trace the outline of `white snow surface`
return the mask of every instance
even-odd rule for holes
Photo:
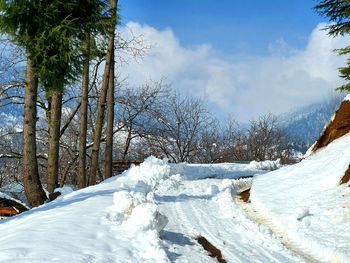
[[[250,194],[251,201],[253,206],[275,231],[280,233],[302,252],[319,262],[349,262],[350,256],[350,185],[338,185],[349,165],[350,155],[350,134],[338,139],[301,162],[254,178]]]
[[[170,164],[172,174],[181,174],[185,179],[190,180],[194,180],[211,178],[215,178],[222,179],[227,178],[234,179],[244,177],[251,177],[258,174],[267,173],[265,172],[277,169],[281,167],[280,160],[272,161],[268,160],[261,162],[253,161],[249,163],[231,163],[209,164],[190,164],[186,163],[174,164]]]
[[[350,94],[347,94],[343,100],[344,101],[350,101]]]
[[[266,172],[260,169],[271,169],[271,162],[260,163],[209,165],[169,164],[165,161],[151,157],[139,166],[134,166],[120,176],[111,178],[98,185],[72,192],[70,188],[60,189],[64,194],[51,202],[14,217],[0,221],[0,262],[20,263],[24,262],[37,263],[46,262],[103,263],[126,262],[130,263],[145,262],[192,262],[196,263],[215,262],[195,239],[201,235],[223,252],[223,257],[229,262],[305,262],[281,244],[280,240],[265,226],[255,223],[246,216],[241,203],[235,199],[235,194],[249,187],[251,179],[234,180],[240,176],[249,176]]]

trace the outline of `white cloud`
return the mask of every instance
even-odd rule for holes
[[[233,113],[236,118],[241,121],[246,121],[259,115],[271,112],[276,114],[286,112],[292,108],[304,105],[324,99],[334,89],[341,84],[341,80],[338,76],[337,68],[345,64],[345,59],[338,56],[333,52],[334,49],[346,46],[349,42],[350,38],[346,37],[332,38],[327,35],[326,31],[321,30],[326,25],[320,24],[314,29],[309,38],[307,46],[302,50],[293,49],[282,39],[278,39],[267,48],[270,52],[270,56],[232,58],[234,54],[227,54],[227,58],[220,57],[211,46],[205,44],[193,47],[184,47],[170,28],[161,31],[146,25],[131,22],[121,29],[123,34],[129,34],[129,29],[136,35],[142,34],[147,42],[152,44],[153,46],[142,61],[129,63],[121,68],[122,74],[128,76],[130,84],[139,85],[148,80],[155,80],[164,79],[176,89],[203,98],[216,108],[227,114]]]

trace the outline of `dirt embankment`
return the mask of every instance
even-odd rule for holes
[[[340,106],[338,110],[336,111],[334,119],[330,122],[321,136],[317,141],[312,150],[313,153],[322,148],[326,146],[330,143],[336,139],[337,139],[350,132],[350,102],[348,101],[343,101]]]
[[[339,108],[336,112],[334,118],[328,125],[320,137],[315,144],[312,150],[312,154],[316,152],[320,149],[326,146],[336,139],[341,137],[350,132],[350,101],[345,100],[341,104]],[[350,180],[350,164],[347,170],[341,180],[339,184],[347,184]]]

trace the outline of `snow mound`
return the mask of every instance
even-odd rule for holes
[[[250,162],[248,167],[254,169],[264,170],[271,171],[278,169],[282,166],[281,163],[280,159],[274,161],[268,160],[259,162],[255,161]]]
[[[190,180],[196,180],[210,178],[225,179],[223,178],[235,179],[245,177],[251,177],[258,174],[266,173],[266,170],[272,170],[277,169],[280,165],[280,161],[279,160],[275,161],[269,161],[259,162],[253,161],[247,164],[243,163],[231,163],[209,164],[190,164],[186,163],[174,164],[170,164],[171,174],[181,174],[185,179]]]
[[[54,201],[24,213],[18,216],[0,222],[0,245],[1,249],[0,262],[29,262],[33,263],[52,262],[79,262],[83,263],[90,262],[170,262],[160,242],[159,233],[167,223],[167,218],[159,213],[153,195],[160,181],[165,180],[169,175],[170,168],[167,162],[151,157],[139,166],[132,167],[121,176],[111,178],[98,185],[70,193],[68,188],[65,195],[61,196]]]
[[[300,251],[320,262],[348,262],[350,255],[350,188],[345,184],[340,185],[340,181],[349,166],[350,158],[350,135],[346,135],[335,140],[301,162],[254,178],[252,187],[250,191],[250,199],[254,207],[276,232],[281,234]]]

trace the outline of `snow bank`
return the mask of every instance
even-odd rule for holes
[[[286,236],[289,241],[297,249],[321,262],[348,262],[350,255],[350,188],[345,185],[338,185],[349,165],[350,155],[350,135],[346,135],[334,141],[326,147],[297,164],[280,169],[255,178],[250,193],[250,197],[252,204],[267,221],[274,230]]]
[[[134,166],[121,176],[112,178],[98,185],[63,195],[59,197],[54,201],[10,219],[0,221],[0,262],[29,262],[33,263],[40,262],[111,262],[170,262],[160,242],[159,233],[167,223],[167,219],[158,212],[158,207],[154,201],[153,194],[160,181],[168,177],[170,169],[167,162],[151,157],[138,167]]]
[[[250,177],[259,174],[266,173],[266,170],[273,170],[279,168],[281,165],[279,160],[275,161],[269,161],[259,162],[253,161],[247,164],[243,163],[231,163],[209,164],[190,164],[186,163],[174,164],[170,164],[171,170],[171,174],[181,174],[185,178],[189,180],[195,180],[209,178],[216,178],[221,179],[225,178],[234,179],[244,177]]]
[[[250,162],[248,166],[249,168],[254,169],[264,170],[268,171],[272,171],[278,169],[282,166],[281,163],[280,159],[278,159],[274,161],[268,160],[259,162],[255,161]]]

